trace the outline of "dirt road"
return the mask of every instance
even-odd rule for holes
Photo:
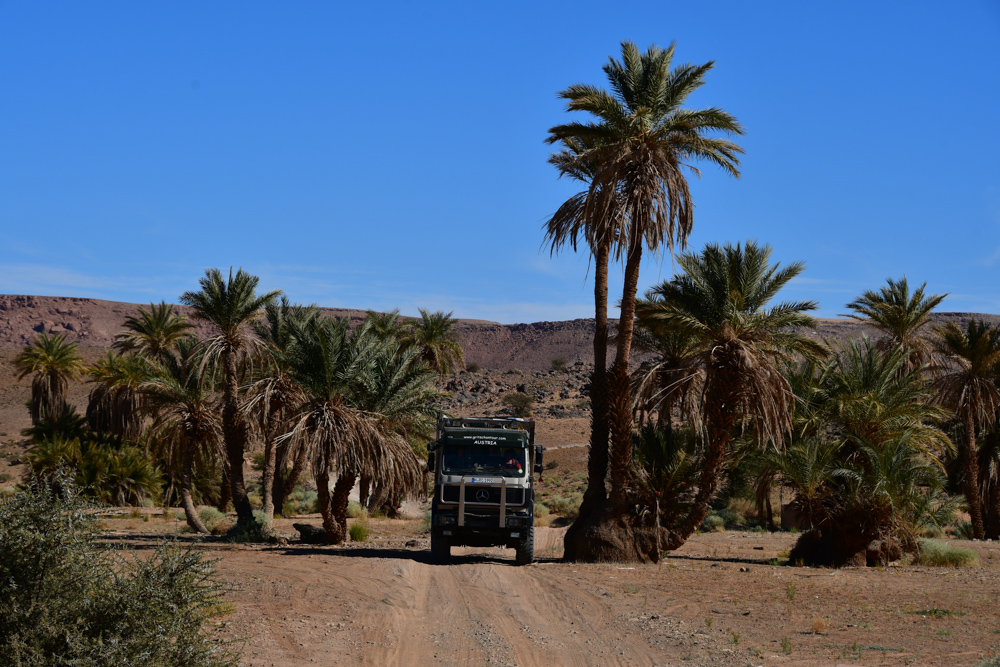
[[[470,666],[645,665],[778,665],[973,665],[1000,653],[996,606],[1000,595],[1000,568],[993,565],[992,544],[978,544],[984,566],[969,569],[913,568],[826,570],[767,565],[791,544],[792,536],[731,533],[701,535],[660,565],[569,564],[558,561],[562,530],[538,529],[536,549],[541,561],[529,567],[514,567],[511,553],[499,550],[456,550],[452,565],[431,565],[425,539],[410,549],[402,546],[407,536],[390,535],[367,546],[329,547],[290,546],[277,548],[213,546],[221,575],[232,584],[236,612],[225,621],[228,635],[246,638],[245,657],[249,665],[466,665]]]

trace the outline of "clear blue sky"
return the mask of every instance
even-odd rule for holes
[[[555,92],[575,82],[604,84],[601,67],[623,39],[664,45],[676,39],[678,61],[718,63],[690,106],[722,106],[747,126],[742,180],[734,181],[709,166],[692,186],[697,207],[691,246],[753,238],[773,244],[777,260],[805,260],[808,269],[786,296],[820,300],[822,316],[835,316],[856,294],[903,274],[949,296],[943,310],[1000,312],[1000,4],[995,1],[879,3],[622,2],[504,3],[0,2],[0,292],[92,297],[141,302],[176,299],[210,267],[242,266],[298,301],[350,308],[454,310],[455,316],[513,322],[593,317],[587,256],[540,253],[541,224],[576,188],[547,165],[546,130],[568,118]],[[648,261],[639,288],[670,277],[671,260]]]

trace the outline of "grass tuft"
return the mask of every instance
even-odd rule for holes
[[[955,547],[932,539],[920,539],[916,558],[914,563],[918,565],[945,567],[974,567],[980,564],[979,559],[975,552],[970,549]]]
[[[349,534],[352,542],[364,542],[368,540],[368,530],[364,523],[356,522],[349,527]]]

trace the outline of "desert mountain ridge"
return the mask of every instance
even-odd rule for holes
[[[468,363],[475,363],[484,368],[531,370],[548,370],[553,359],[564,358],[568,363],[593,361],[592,345],[595,321],[591,318],[562,321],[546,321],[518,324],[502,324],[490,321],[459,319],[456,326]],[[116,334],[122,331],[125,318],[136,313],[141,304],[77,297],[61,297],[22,295],[0,295],[0,348],[19,348],[29,344],[39,332],[59,333],[84,348],[109,348]],[[869,327],[848,318],[819,320],[819,329],[810,335],[837,341],[874,333]],[[933,315],[934,324],[953,322],[961,324],[970,319],[980,319],[993,324],[1000,324],[1000,315],[992,314],[941,312]],[[344,317],[359,322],[365,317],[365,310],[322,307],[323,314]],[[197,336],[210,334],[210,325],[195,321]],[[177,312],[188,313],[190,308],[177,305]]]

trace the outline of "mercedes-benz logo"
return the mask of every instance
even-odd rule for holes
[[[488,502],[490,495],[489,490],[484,488],[485,489],[479,489],[476,493],[475,497],[477,501],[482,502]]]

